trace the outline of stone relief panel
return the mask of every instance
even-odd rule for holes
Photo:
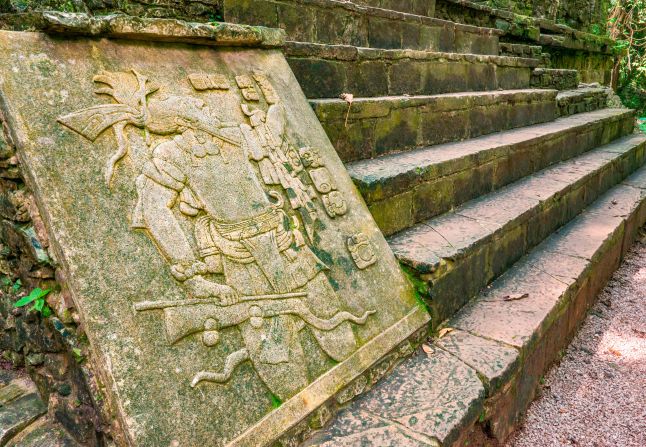
[[[315,147],[298,147],[290,140],[283,106],[267,76],[260,72],[237,74],[234,81],[219,73],[192,73],[186,79],[196,94],[181,96],[166,93],[164,87],[137,70],[119,72],[104,72],[94,75],[95,95],[113,100],[59,117],[58,122],[92,142],[111,128],[116,148],[105,167],[105,180],[108,188],[129,148],[128,132],[140,132],[150,154],[136,178],[137,201],[131,215],[131,229],[144,231],[168,263],[169,272],[186,292],[186,299],[145,301],[134,304],[137,311],[162,311],[169,344],[196,333],[207,348],[218,345],[221,330],[234,327],[239,330],[245,345],[226,357],[222,371],[196,371],[190,385],[227,382],[241,363],[249,361],[270,391],[284,401],[309,384],[305,355],[298,333],[307,325],[321,349],[333,360],[340,363],[358,349],[352,325],[366,325],[376,309],[366,309],[358,315],[344,309],[326,273],[328,266],[317,254],[317,225],[321,211],[333,218],[340,218],[349,211],[345,200]],[[224,116],[207,106],[199,95],[238,88],[243,121],[226,121]],[[358,269],[364,269],[378,261],[369,237],[360,232],[347,239],[347,247]]]
[[[54,37],[36,32],[0,32],[0,106],[50,237],[51,249],[65,271],[66,281],[94,354],[88,361],[100,382],[128,446],[178,445],[248,446],[273,445],[287,431],[327,410],[336,395],[429,321],[428,313],[416,303],[413,291],[312,110],[280,49],[224,47],[191,43],[132,41],[129,36],[84,38]]]

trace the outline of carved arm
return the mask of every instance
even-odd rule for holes
[[[143,215],[149,235],[163,255],[172,264],[171,271],[176,279],[187,286],[192,295],[199,298],[219,297],[224,305],[232,304],[238,301],[237,293],[229,286],[209,281],[201,276],[209,271],[209,267],[198,260],[171,208],[175,202],[179,193],[148,179],[139,191]]]

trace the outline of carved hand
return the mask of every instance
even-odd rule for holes
[[[223,305],[227,306],[235,304],[239,302],[239,298],[238,294],[234,289],[229,286],[225,285],[218,285],[220,289],[219,297]]]
[[[183,283],[188,286],[193,296],[197,298],[218,298],[220,303],[220,304],[228,306],[239,302],[239,297],[236,291],[228,285],[220,284],[206,279],[200,276],[196,276],[189,279]]]

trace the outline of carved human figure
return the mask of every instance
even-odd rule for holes
[[[172,342],[192,333],[204,330],[203,342],[208,346],[216,345],[220,329],[237,325],[245,346],[227,358],[222,372],[200,372],[194,377],[193,386],[202,381],[226,382],[236,365],[248,359],[271,392],[283,399],[291,397],[310,382],[299,332],[307,325],[323,351],[336,361],[343,361],[357,349],[356,340],[349,322],[364,324],[371,311],[357,317],[344,310],[325,273],[328,268],[306,242],[300,228],[317,219],[311,191],[288,167],[286,152],[298,154],[287,142],[282,105],[271,104],[267,112],[242,108],[250,123],[221,123],[201,101],[191,97],[170,96],[158,101],[149,100],[144,78],[136,73],[141,94],[138,101],[130,100],[132,107],[142,109],[141,113],[126,112],[137,119],[103,120],[115,126],[115,133],[122,132],[127,124],[167,138],[156,144],[136,181],[138,200],[132,216],[132,226],[146,232],[170,264],[170,272],[194,300],[186,306],[158,306],[164,309],[169,337]],[[92,115],[87,109],[58,119],[61,123],[90,138],[79,123]],[[112,159],[109,169],[125,154],[123,136],[116,135],[121,148]],[[109,83],[103,74],[99,82]],[[101,132],[94,129],[92,136],[96,137]]]

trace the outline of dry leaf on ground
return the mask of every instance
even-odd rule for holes
[[[617,357],[621,357],[623,355],[619,351],[609,347],[608,352],[611,354]]]
[[[434,350],[429,344],[425,343],[421,345],[423,346],[422,347],[423,351],[429,356],[433,354],[434,352]]]
[[[455,329],[447,327],[442,329],[438,332],[438,338],[441,338]]]
[[[524,299],[529,297],[529,293],[525,293],[521,294],[515,294],[503,296],[503,301],[512,301]]]

